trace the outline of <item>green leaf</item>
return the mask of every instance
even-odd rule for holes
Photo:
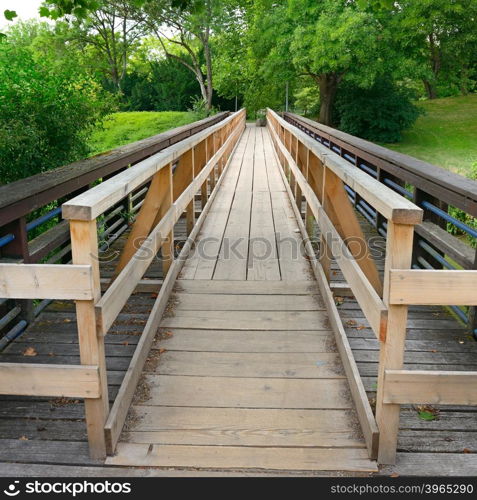
[[[40,16],[43,17],[49,17],[50,15],[50,11],[47,7],[43,6],[41,6],[39,10]]]
[[[432,421],[437,419],[435,418],[437,418],[435,414],[429,411],[419,411],[418,414],[419,418],[426,421]]]
[[[17,14],[15,11],[9,10],[8,9],[4,11],[4,15],[7,20],[12,21],[16,16],[17,18]]]

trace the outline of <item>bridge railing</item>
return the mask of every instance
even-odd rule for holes
[[[380,343],[376,407],[376,420],[379,436],[374,433],[365,394],[344,332],[338,316],[336,328],[343,336],[337,336],[338,346],[343,359],[365,437],[371,456],[377,455],[379,463],[394,463],[399,425],[400,403],[477,404],[476,372],[437,372],[403,370],[408,308],[410,304],[477,304],[477,271],[429,270],[411,269],[414,229],[421,221],[422,209],[353,165],[269,109],[267,118],[275,148],[289,186],[289,193],[300,206],[304,195],[307,209],[307,223],[313,216],[320,230],[319,260],[322,266],[316,266],[315,251],[310,248],[318,279],[322,273],[324,282],[329,278],[330,258],[335,258],[350,288]],[[347,194],[347,186],[385,219],[387,231],[384,278],[382,289],[367,245]],[[297,207],[296,212],[301,222],[301,212]],[[307,224],[310,232],[313,225]],[[332,300],[327,304],[333,308]]]
[[[423,222],[417,225],[413,248],[412,267],[416,269],[461,269],[470,270],[477,269],[477,182],[412,157],[396,152],[313,121],[292,113],[284,113],[283,117],[315,140],[342,157],[349,163],[416,204],[424,210]],[[348,193],[355,207],[382,236],[387,237],[387,224],[385,218],[348,185]],[[471,304],[453,304],[444,304],[451,308],[460,320],[466,323],[477,339],[477,321],[476,308]]]
[[[175,279],[207,212],[227,162],[245,125],[245,113],[242,109],[195,134],[167,147],[73,198],[62,205],[63,216],[69,223],[72,264],[0,263],[0,296],[9,299],[54,299],[75,300],[81,365],[43,365],[0,363],[0,394],[63,396],[84,398],[88,439],[92,458],[101,458],[113,452],[126,418],[132,397]],[[110,413],[104,342],[104,337],[131,294],[135,291],[148,267],[160,250],[162,254],[163,281],[159,293]],[[108,280],[106,293],[101,294],[99,224],[106,214],[137,192],[142,192],[143,199],[112,279]],[[185,212],[189,236],[178,258],[174,258],[174,226]],[[203,211],[195,221],[194,203],[197,192],[201,193]]]
[[[229,116],[229,112],[222,112],[211,117],[138,141],[72,164],[38,174],[0,187],[0,262],[49,263],[67,263],[71,261],[71,246],[68,220],[61,220],[61,204],[88,189],[100,180],[105,180],[156,153],[220,122]],[[18,299],[8,299],[4,297],[0,299],[0,350],[11,340],[23,332],[29,322],[33,320],[49,303],[49,299],[34,300]],[[100,244],[104,247],[108,246],[126,230],[130,221],[137,213],[143,202],[148,186],[141,186],[105,212],[100,222]]]

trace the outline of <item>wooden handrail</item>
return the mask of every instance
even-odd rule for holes
[[[395,463],[400,405],[385,401],[386,373],[390,370],[402,370],[406,333],[407,305],[395,303],[391,298],[393,269],[407,270],[411,267],[414,227],[422,218],[422,210],[411,202],[351,165],[333,151],[323,146],[269,109],[267,117],[276,151],[284,171],[283,177],[289,184],[289,191],[301,208],[303,194],[307,203],[307,227],[310,232],[314,230],[310,218],[314,218],[320,229],[320,266],[313,259],[318,278],[324,275],[329,282],[331,256],[335,258],[364,314],[380,342],[380,354],[376,403],[376,421],[379,431],[379,444],[376,457],[380,463]],[[373,260],[367,252],[359,260],[345,243],[348,238],[357,239],[368,247],[346,191],[346,184],[387,219],[387,233],[384,281],[382,289],[372,285],[377,272]],[[369,453],[375,453],[373,433],[369,421],[362,416],[363,429],[367,429]],[[359,393],[360,383],[354,379],[355,393]],[[300,219],[302,212],[297,209]]]
[[[303,132],[284,120],[273,111],[269,109],[268,111],[273,118],[285,129],[317,156],[324,164],[328,168],[334,172],[339,178],[357,192],[387,218],[387,219],[397,223],[414,225],[421,222],[423,211],[418,207],[389,188],[383,185],[363,172],[356,169],[338,155],[313,140]]]
[[[96,180],[113,174],[119,170],[143,160],[163,149],[179,142],[223,120],[229,116],[230,112],[222,112],[210,117],[190,124],[175,128],[148,138],[128,144],[107,152],[17,181],[8,184],[0,187],[0,227],[46,204],[72,193]]]
[[[287,112],[282,114],[285,119],[317,132],[321,136],[347,151],[383,169],[402,180],[436,196],[443,201],[463,210],[472,215],[477,217],[477,183],[471,180],[432,164],[402,153],[396,152],[381,146],[295,114]]]
[[[272,119],[272,125],[270,129],[274,143],[286,159],[295,179],[298,184],[317,223],[324,237],[326,244],[336,259],[355,296],[378,339],[384,340],[386,335],[387,315],[387,308],[350,252],[330,220],[325,210],[305,177],[283,143],[280,140],[274,128]]]
[[[73,220],[93,220],[134,190],[151,179],[160,169],[177,160],[180,156],[232,121],[235,115],[234,113],[224,120],[191,137],[180,142],[173,146],[169,147],[136,165],[132,168],[120,173],[108,181],[100,184],[63,204],[63,218]]]

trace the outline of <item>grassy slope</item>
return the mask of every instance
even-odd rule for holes
[[[477,162],[477,94],[467,96],[446,98],[423,102],[418,104],[425,110],[426,114],[420,117],[412,129],[404,133],[402,142],[385,146],[389,148],[432,163],[465,176],[470,176],[472,164]]]
[[[122,112],[113,114],[104,121],[103,128],[96,131],[91,139],[92,154],[101,153],[132,142],[163,132],[167,130],[187,124],[197,119],[192,113],[182,112]]]

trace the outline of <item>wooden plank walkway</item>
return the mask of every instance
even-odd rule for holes
[[[51,475],[146,475],[236,475],[242,463],[247,467],[239,472],[244,475],[326,474],[320,444],[338,451],[340,465],[348,461],[351,475],[368,474],[363,466],[366,454],[329,327],[325,328],[323,304],[305,259],[294,260],[290,241],[301,239],[280,177],[274,174],[271,149],[265,129],[247,129],[236,155],[242,154],[241,166],[231,165],[220,191],[236,186],[216,208],[215,222],[202,227],[214,235],[210,255],[218,248],[218,257],[206,261],[196,277],[199,255],[193,253],[177,285],[167,326],[158,337],[149,356],[145,378],[149,383],[148,393],[138,393],[121,446],[131,444],[136,458],[147,462],[145,469],[108,465],[90,459],[86,439],[83,402],[78,400],[0,396],[0,476]],[[477,464],[477,407],[441,407],[436,421],[420,420],[415,407],[407,406],[402,409],[396,466],[382,468],[380,474],[423,475],[475,475]],[[410,307],[406,362],[408,368],[477,370],[477,345],[454,318],[438,307]],[[54,301],[17,341],[0,354],[0,361],[75,364],[80,361],[73,303]],[[155,293],[139,293],[132,296],[105,339],[111,401],[115,397],[154,300]],[[370,400],[374,397],[377,369],[377,342],[353,297],[344,297],[336,302]],[[260,251],[272,241],[272,219],[276,245],[268,265],[260,261]],[[160,262],[154,260],[145,277],[160,280],[162,273]],[[257,328],[248,332],[240,327],[242,317],[253,318]],[[111,276],[115,260],[101,264],[101,277]],[[174,230],[177,241],[185,240],[185,225],[182,219]],[[205,328],[189,327],[195,317],[214,321]],[[225,401],[229,406],[211,406],[210,391]],[[333,401],[328,393],[331,384],[345,387]],[[262,235],[250,253],[250,234]],[[182,389],[189,391],[180,402],[176,382],[180,380]],[[340,271],[333,266],[332,281],[342,281]],[[377,236],[363,219],[363,227],[368,237]],[[229,452],[227,461],[218,462],[217,452]],[[291,317],[301,321],[299,329],[290,329]],[[242,407],[238,396],[246,390],[249,398]],[[266,221],[256,212],[259,205],[269,214]],[[332,454],[327,460],[332,475],[336,473]],[[160,462],[175,470],[148,467]],[[125,236],[116,241],[114,249],[121,250]],[[279,469],[287,459],[295,469]],[[35,356],[25,356],[27,348],[34,348]],[[268,181],[269,202],[263,193]],[[313,390],[310,396],[296,385]],[[312,316],[315,323],[309,324],[306,318]],[[319,389],[325,383],[325,395]],[[226,473],[227,467],[239,466]],[[382,268],[382,255],[377,265]]]
[[[279,470],[342,471],[376,471],[375,462],[369,460],[323,303],[308,262],[302,253],[298,227],[274,156],[268,130],[249,126],[243,135],[196,243],[194,251],[185,263],[168,312],[161,322],[161,334],[154,346],[159,359],[146,367],[129,416],[128,429],[118,444],[117,454],[105,460],[107,465]]]

